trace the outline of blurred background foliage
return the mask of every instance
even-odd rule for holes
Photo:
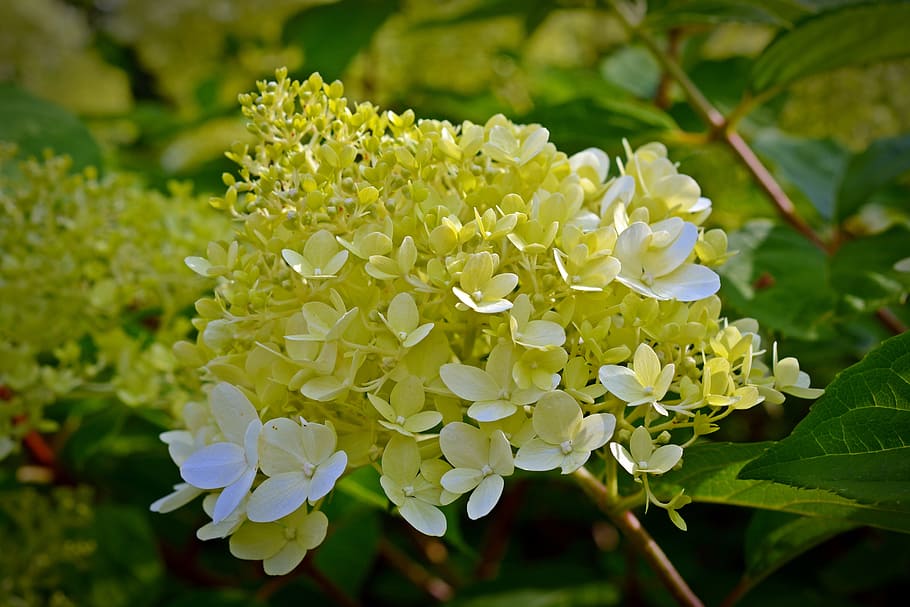
[[[298,78],[317,70],[328,80],[343,78],[348,97],[427,117],[484,122],[495,113],[547,126],[557,147],[569,154],[594,145],[616,157],[626,137],[634,147],[657,138],[715,204],[710,224],[729,230],[736,255],[722,270],[724,303],[731,316],[752,316],[811,372],[814,385],[825,385],[910,319],[906,303],[910,275],[898,263],[910,256],[910,49],[905,30],[910,18],[907,3],[804,0],[746,1],[669,0],[649,2],[641,26],[749,143],[827,246],[823,251],[781,221],[760,185],[641,40],[630,34],[607,5],[585,0],[339,0],[13,0],[0,3],[0,139],[18,144],[20,159],[52,151],[72,158],[55,169],[16,166],[7,150],[0,174],[7,213],[31,201],[21,184],[84,202],[72,219],[96,237],[105,229],[84,219],[93,209],[129,195],[143,213],[116,217],[113,233],[132,223],[150,228],[125,255],[151,269],[150,277],[117,278],[161,285],[165,274],[178,292],[168,303],[93,290],[40,313],[61,319],[54,334],[21,314],[38,287],[12,294],[12,276],[30,275],[84,287],[83,253],[62,264],[86,233],[76,234],[53,254],[5,228],[2,376],[8,378],[29,363],[44,386],[71,362],[85,376],[39,395],[42,409],[30,420],[46,443],[29,442],[22,416],[32,415],[8,384],[0,386],[3,416],[26,442],[0,463],[0,604],[13,606],[125,605],[205,606],[322,604],[503,606],[668,605],[672,600],[653,575],[575,486],[557,478],[514,481],[490,520],[468,524],[452,509],[445,541],[421,537],[376,506],[376,479],[349,477],[328,506],[334,525],[327,542],[292,576],[267,581],[255,565],[234,560],[222,548],[197,542],[198,513],[186,510],[164,518],[148,513],[148,504],[168,490],[173,468],[156,435],[169,427],[169,413],[194,389],[193,380],[177,377],[169,343],[192,334],[190,303],[205,289],[180,262],[230,229],[210,215],[204,200],[223,191],[221,174],[234,168],[223,152],[248,140],[235,98],[283,64]],[[910,545],[906,536],[839,521],[702,503],[687,509],[688,533],[680,533],[660,516],[643,519],[684,576],[710,605],[760,584],[740,600],[742,605],[885,605],[910,594]],[[791,399],[784,409],[761,409],[730,419],[718,439],[744,441],[781,440],[806,413],[809,404]],[[112,300],[102,329],[91,317],[92,297]],[[32,245],[33,267],[10,266],[16,247]],[[51,339],[27,350],[24,331]]]

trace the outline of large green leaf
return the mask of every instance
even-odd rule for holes
[[[610,151],[624,138],[637,139],[654,136],[676,128],[676,123],[669,115],[649,104],[630,99],[610,98],[578,98],[567,102],[550,105],[540,105],[529,113],[519,117],[519,122],[544,124],[550,131],[551,139],[560,149],[570,153],[594,146]]]
[[[910,54],[910,37],[906,33],[906,24],[910,22],[910,4],[901,2],[852,5],[821,13],[797,25],[794,29],[784,32],[762,53],[753,65],[752,76],[752,88],[757,92],[788,84],[801,78],[850,65],[861,65]]]
[[[102,158],[100,148],[86,127],[77,118],[61,107],[27,93],[11,85],[0,84],[0,141],[16,143],[25,156],[40,157],[47,148],[60,155],[66,154],[72,158],[74,168],[78,169],[88,166],[100,166]]]
[[[670,495],[683,489],[696,502],[731,505],[795,513],[803,515],[836,519],[910,533],[910,510],[895,503],[862,503],[823,489],[802,488],[772,481],[740,478],[739,473],[742,468],[774,446],[774,442],[746,443],[705,443],[693,445],[685,451],[683,467],[652,481],[652,487],[658,495]]]
[[[730,249],[740,252],[719,270],[723,276],[722,294],[740,315],[756,318],[764,328],[779,331],[783,334],[809,340],[817,339],[829,332],[838,295],[831,287],[828,278],[828,261],[825,254],[791,229],[755,221],[730,236]]]
[[[352,59],[369,44],[375,32],[398,7],[397,0],[343,0],[336,3],[309,8],[293,16],[284,24],[283,37],[285,42],[300,45],[304,50],[306,72],[319,71],[328,82],[340,77]]]
[[[807,7],[793,0],[665,0],[648,3],[647,24],[652,27],[663,28],[687,24],[736,22],[759,23],[777,25],[787,25],[807,14]]]
[[[843,497],[877,505],[910,517],[910,334],[902,334],[886,341],[863,360],[840,374],[789,436],[740,471],[742,479],[760,479],[831,491]]]
[[[336,498],[329,506],[326,513],[332,522],[332,532],[315,553],[314,564],[319,571],[351,596],[357,596],[373,565],[378,549],[381,536],[381,513],[352,500],[347,501]]]
[[[754,138],[753,145],[758,153],[771,163],[776,173],[801,190],[825,219],[833,219],[837,189],[849,159],[849,153],[832,140],[819,140],[805,139],[788,135],[775,129],[764,129]]]
[[[910,134],[893,138],[876,140],[863,152],[851,158],[839,186],[836,204],[836,218],[841,221],[853,214],[880,189],[910,169]]]
[[[650,99],[655,95],[661,78],[661,69],[653,55],[643,47],[630,45],[623,47],[607,56],[601,64],[600,72],[607,81],[641,99]]]
[[[856,527],[856,523],[839,519],[832,519],[821,517],[808,517],[782,512],[760,510],[755,513],[746,531],[745,549],[746,570],[741,584],[749,587],[753,587],[772,573],[793,559],[823,542],[843,532]]]
[[[910,288],[910,273],[897,271],[894,267],[895,263],[903,258],[910,256],[910,231],[905,227],[896,227],[884,233],[849,241],[840,247],[831,260],[831,281],[841,294],[848,309],[866,312],[898,302]]]
[[[440,26],[447,27],[504,17],[522,17],[526,27],[526,32],[529,36],[545,19],[555,8],[552,2],[548,0],[486,0],[485,2],[477,3],[475,7],[463,12],[456,12],[448,15],[436,16],[424,20],[416,24],[417,28],[436,27]]]

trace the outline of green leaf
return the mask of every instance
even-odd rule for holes
[[[801,516],[782,512],[764,511],[755,512],[746,532],[745,547],[746,569],[742,583],[752,588],[772,573],[793,559],[834,536],[856,527],[856,523],[844,520]]]
[[[623,138],[638,139],[653,137],[676,128],[676,123],[670,116],[648,103],[617,98],[579,98],[567,102],[550,105],[541,105],[519,118],[519,122],[544,124],[550,131],[550,139],[562,150],[571,153],[593,146],[611,151]]]
[[[340,516],[330,512],[333,531],[315,553],[314,564],[318,570],[351,596],[357,596],[373,565],[381,537],[380,513],[358,504],[349,508]]]
[[[767,159],[778,174],[802,191],[813,205],[824,218],[830,220],[834,217],[837,187],[847,166],[849,155],[842,147],[832,140],[813,140],[790,136],[775,129],[764,129],[754,138],[753,145],[756,151]]]
[[[831,260],[831,280],[841,293],[847,305],[855,311],[864,312],[873,311],[881,307],[896,303],[910,290],[910,273],[894,270],[894,264],[903,258],[910,256],[910,230],[904,227],[896,227],[884,233],[849,241],[840,247]]]
[[[645,21],[648,26],[660,29],[688,24],[736,22],[758,23],[776,25],[788,25],[808,13],[806,7],[794,0],[773,0],[769,1],[749,0],[667,0],[648,3],[649,11]]]
[[[910,334],[906,333],[889,339],[859,362],[841,373],[826,390],[825,395],[814,404],[806,418],[798,424],[793,433],[744,468],[741,473],[742,479],[764,479],[803,487],[829,490],[844,497],[884,506],[910,517]]]
[[[876,192],[910,169],[910,135],[904,135],[899,137],[876,140],[863,152],[852,157],[841,180],[836,202],[836,218],[840,221],[855,213]]]
[[[382,511],[388,510],[390,504],[379,483],[379,474],[373,467],[365,466],[344,477],[337,483],[337,490],[353,498],[360,503]]]
[[[830,325],[838,297],[837,292],[831,288],[828,278],[828,261],[826,255],[793,230],[762,221],[748,223],[744,229],[730,235],[730,249],[740,252],[719,270],[722,275],[722,296],[742,315],[756,318],[763,328],[779,331],[786,335],[808,340],[819,339],[831,331]]]
[[[641,46],[625,46],[605,58],[600,67],[601,73],[606,80],[625,90],[639,98],[646,99],[652,98],[657,90],[661,75],[660,67],[651,53]]]
[[[793,29],[784,32],[770,44],[754,63],[752,73],[752,87],[755,92],[761,92],[773,87],[785,85],[804,77],[847,66],[867,64],[878,61],[910,55],[910,37],[906,33],[904,25],[910,21],[910,3],[896,2],[892,3],[873,3],[849,6],[825,12],[800,23]]]
[[[744,443],[714,443],[704,442],[686,449],[682,468],[655,479],[651,484],[657,495],[673,495],[683,489],[696,502],[731,505],[787,512],[808,516],[836,519],[910,533],[910,514],[905,507],[891,503],[863,503],[840,496],[831,491],[798,487],[772,481],[739,478],[741,468],[775,446],[774,442]]]
[[[84,418],[77,430],[70,436],[65,445],[66,459],[71,462],[78,468],[84,467],[93,456],[106,450],[117,437],[127,418],[127,408],[114,401],[108,401],[107,407]]]
[[[109,607],[150,605],[154,603],[164,570],[155,543],[154,538],[148,519],[148,513],[120,506],[104,505],[97,508],[95,515],[97,550],[93,556],[92,575],[92,605]]]
[[[339,2],[307,9],[293,16],[285,23],[282,36],[285,43],[297,44],[304,49],[304,59],[307,72],[319,71],[325,80],[329,82],[341,77],[345,69],[358,52],[369,44],[374,34],[390,15],[398,9],[398,0],[343,0]]]
[[[0,83],[0,114],[3,118],[0,122],[0,141],[4,141],[16,143],[23,155],[40,157],[47,148],[59,155],[68,155],[72,158],[74,168],[78,170],[87,166],[100,167],[102,159],[101,150],[89,131],[76,117],[57,105],[29,94],[16,87]]]
[[[433,17],[422,21],[417,24],[417,28],[425,28],[442,26],[446,27],[511,16],[520,16],[524,18],[526,29],[526,35],[530,35],[545,19],[555,8],[550,0],[488,0],[481,3],[477,3],[476,7],[467,11],[453,14],[449,16]]]
[[[596,582],[585,584],[578,584],[563,588],[552,589],[536,588],[528,588],[489,594],[455,601],[448,604],[452,607],[511,607],[517,605],[525,607],[598,607],[620,604],[621,595],[616,584],[609,582]]]

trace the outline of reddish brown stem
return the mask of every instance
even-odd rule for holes
[[[593,499],[598,508],[608,516],[635,550],[646,560],[678,604],[684,607],[703,607],[703,603],[687,584],[668,557],[641,524],[635,515],[629,510],[616,510],[611,507],[611,500],[606,486],[594,477],[586,468],[582,467],[573,474],[584,491]]]
[[[451,599],[454,594],[453,588],[447,582],[433,575],[425,568],[413,560],[405,553],[396,546],[383,538],[380,542],[379,549],[380,555],[391,565],[400,572],[412,583],[434,599],[441,602]]]
[[[479,580],[486,580],[496,577],[502,560],[506,553],[514,523],[523,501],[527,488],[527,480],[520,480],[507,492],[499,506],[495,511],[494,517],[490,525],[480,560],[475,570],[475,577]]]

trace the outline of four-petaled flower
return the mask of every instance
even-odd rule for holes
[[[304,246],[303,255],[291,249],[282,249],[282,256],[292,269],[306,279],[321,279],[334,278],[344,265],[348,258],[350,252],[341,248],[330,232],[326,230],[320,230],[311,236]]]
[[[617,365],[603,365],[599,371],[599,380],[613,394],[627,403],[627,406],[636,406],[648,403],[662,415],[668,415],[667,409],[658,402],[666,395],[675,372],[675,365],[671,363],[662,367],[658,356],[648,344],[641,343],[636,350],[631,368]]]
[[[231,536],[229,544],[230,550],[235,557],[246,560],[262,560],[265,572],[269,575],[285,575],[298,566],[308,551],[320,545],[325,538],[328,527],[328,519],[320,510],[307,513],[305,505],[294,512],[276,521],[267,523],[245,522]]]
[[[513,378],[513,350],[511,345],[503,343],[495,347],[489,355],[485,370],[469,365],[454,363],[445,364],[439,369],[440,377],[447,388],[459,397],[473,403],[467,410],[468,416],[480,422],[494,421],[511,415],[521,406],[534,403],[545,392],[535,387],[524,389],[517,387]]]
[[[488,252],[470,254],[461,272],[460,287],[451,287],[461,304],[477,312],[491,314],[505,311],[512,307],[512,302],[504,298],[518,285],[518,276],[513,273],[504,273],[493,276],[494,268],[498,263],[498,257]]]
[[[613,255],[620,261],[621,267],[616,279],[638,293],[661,300],[674,299],[687,302],[702,299],[716,293],[720,286],[719,277],[714,271],[704,266],[687,262],[698,238],[698,230],[696,226],[677,217],[673,217],[651,224],[635,221],[619,234]]]
[[[335,431],[331,426],[315,423],[308,423],[301,418],[301,425],[287,418],[277,418],[266,423],[262,431],[262,454],[260,464],[263,472],[270,477],[255,489],[247,506],[247,516],[253,522],[272,522],[297,510],[306,501],[313,505],[330,492],[348,464],[346,452],[335,450],[337,440]]]
[[[603,446],[613,434],[617,420],[612,414],[600,413],[584,417],[580,406],[576,400],[563,391],[552,391],[543,396],[535,406],[532,421],[537,436],[526,443],[519,450],[515,459],[515,465],[519,468],[531,471],[540,471],[549,470],[559,467],[564,475],[579,469],[589,458],[592,451]]]
[[[446,528],[446,518],[439,508],[442,491],[440,486],[429,481],[421,471],[422,461],[417,443],[413,438],[396,434],[389,440],[382,457],[382,474],[380,484],[391,502],[397,506],[402,517],[416,529],[425,535],[438,536],[444,535]]]
[[[637,478],[642,474],[662,474],[673,468],[679,461],[684,453],[682,447],[672,444],[664,445],[655,449],[649,431],[643,426],[639,426],[633,432],[630,439],[630,449],[628,450],[621,444],[614,442],[610,444],[610,450],[614,457],[627,472]]]
[[[206,446],[189,456],[180,467],[181,476],[189,484],[200,489],[223,489],[213,508],[213,522],[218,523],[228,517],[248,494],[258,470],[258,442],[262,425],[257,411],[242,392],[230,384],[223,382],[216,385],[211,391],[209,397],[212,413],[225,440]]]
[[[440,447],[446,458],[455,468],[442,475],[441,486],[451,493],[460,494],[471,492],[467,506],[467,514],[472,520],[484,516],[490,512],[501,496],[504,485],[503,477],[511,475],[514,471],[514,461],[509,441],[501,430],[496,430],[489,436],[476,427],[460,422],[454,422],[445,426],[440,433]]]
[[[424,411],[425,397],[424,388],[420,379],[416,376],[411,375],[401,381],[392,389],[389,402],[373,394],[367,394],[368,398],[372,405],[385,419],[378,420],[382,426],[408,436],[428,430],[441,422],[443,418],[442,414],[437,411]]]

